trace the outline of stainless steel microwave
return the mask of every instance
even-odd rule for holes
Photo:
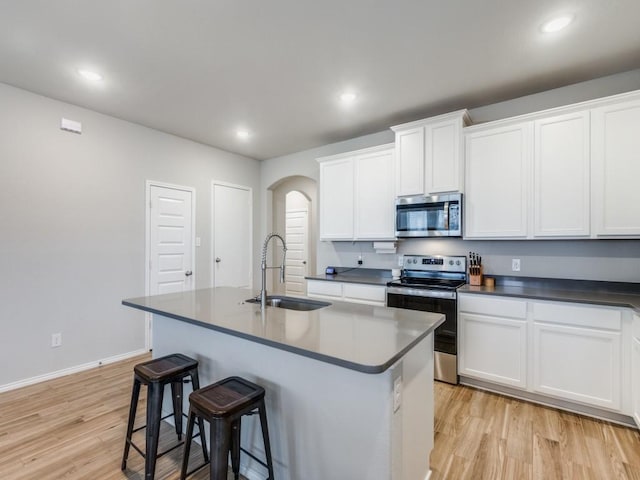
[[[441,195],[401,197],[396,200],[396,237],[403,238],[438,237],[444,236],[449,237],[462,237],[462,193]]]

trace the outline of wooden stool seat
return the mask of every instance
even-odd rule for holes
[[[182,354],[173,354],[148,361],[134,366],[134,373],[146,384],[153,382],[169,381],[174,377],[182,377],[189,375],[189,371],[198,367],[198,361]]]
[[[239,479],[240,450],[243,451],[268,469],[269,475],[269,480],[274,480],[273,468],[267,422],[265,402],[265,389],[240,377],[229,377],[192,393],[189,398],[190,405],[181,476],[183,480],[190,474],[206,465],[207,461],[202,465],[191,472],[187,473],[192,432],[196,418],[199,420],[204,419],[210,423],[210,435],[211,443],[210,480],[227,480],[229,453],[235,478]],[[240,447],[241,416],[257,414],[259,415],[265,449],[266,463]]]
[[[134,367],[134,377],[128,423],[121,469],[125,471],[130,447],[132,447],[142,455],[145,460],[145,480],[154,480],[156,459],[182,445],[183,389],[183,382],[187,382],[189,376],[195,391],[199,388],[198,367],[197,361],[182,354],[172,354],[139,364]],[[179,443],[161,453],[158,453],[159,434],[161,421],[172,415],[161,417],[162,404],[164,391],[166,384],[171,385],[173,412],[175,428]],[[141,385],[145,385],[149,388],[146,409],[146,424],[134,430],[134,424]],[[145,443],[145,451],[141,450],[132,440],[133,433],[146,428]],[[204,422],[200,420],[198,434],[201,438],[205,461],[209,460],[204,433]]]
[[[190,405],[195,409],[200,411],[207,417],[223,417],[237,414],[239,410],[245,411],[248,407],[258,400],[264,398],[265,392],[263,388],[247,381],[239,377],[230,377],[221,381],[193,392],[189,397]]]

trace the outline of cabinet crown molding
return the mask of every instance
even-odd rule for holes
[[[501,119],[482,123],[465,126],[464,133],[471,133],[501,126],[509,126],[514,124],[546,118],[558,115],[568,114],[623,102],[640,99],[640,89],[628,92],[614,95],[556,107]]]
[[[319,157],[315,159],[319,163],[353,157],[361,155],[374,153],[384,151],[390,150],[394,149],[395,143],[391,142],[393,143],[389,143],[371,147],[364,148],[358,150],[345,152],[328,156]]]
[[[459,118],[463,121],[463,126],[471,125],[471,119],[467,109],[464,109],[456,111],[436,116],[418,120],[393,126],[389,128],[395,132],[439,122]]]

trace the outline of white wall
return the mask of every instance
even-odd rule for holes
[[[145,343],[143,313],[121,306],[122,298],[144,296],[145,183],[147,179],[196,188],[196,235],[202,238],[202,246],[196,249],[196,285],[201,288],[210,286],[210,195],[212,179],[250,186],[254,192],[254,231],[259,232],[259,165],[256,161],[4,85],[0,83],[0,216],[2,223],[0,238],[0,320],[2,327],[0,343],[0,388],[14,382],[142,349]],[[84,132],[80,135],[59,130],[61,116],[82,122]],[[63,332],[63,345],[55,350],[50,347],[50,335],[55,332]],[[257,265],[253,278],[259,278]]]
[[[596,279],[615,281],[640,282],[640,240],[550,241],[465,241],[458,239],[435,239],[431,240],[407,240],[399,243],[398,253],[430,254],[453,254],[464,255],[471,251],[475,251],[483,255],[488,274],[515,275],[511,270],[511,258],[519,258],[523,261],[520,275],[557,278]],[[638,69],[499,103],[470,109],[470,115],[474,123],[480,123],[640,89],[640,69]],[[263,200],[263,209],[269,209],[269,198],[265,192],[266,188],[281,178],[292,175],[305,175],[318,180],[319,170],[315,158],[395,141],[393,133],[389,130],[264,161],[261,166]],[[357,265],[358,255],[362,254],[365,268],[393,268],[397,262],[397,255],[378,254],[374,252],[371,242],[318,242],[316,272],[321,273],[327,265],[352,267]],[[447,112],[433,112],[434,115]],[[263,216],[265,223],[269,216]]]

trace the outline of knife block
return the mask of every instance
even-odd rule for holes
[[[480,286],[482,285],[483,273],[482,275],[483,269],[482,265],[478,268],[480,273],[476,274],[469,274],[469,284],[473,286]]]

